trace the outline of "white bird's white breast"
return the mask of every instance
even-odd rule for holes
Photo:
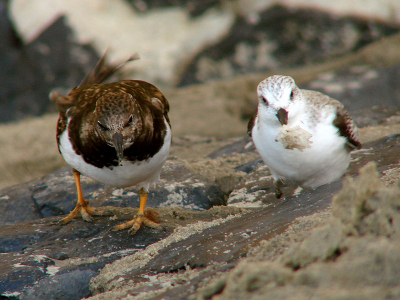
[[[161,169],[167,159],[169,152],[171,140],[171,129],[164,117],[164,119],[167,129],[163,145],[159,152],[152,157],[146,160],[133,163],[124,159],[122,166],[116,166],[111,169],[106,167],[99,168],[85,162],[81,156],[76,154],[73,148],[69,138],[68,130],[66,129],[60,137],[60,150],[66,162],[72,167],[84,175],[104,184],[117,187],[124,187],[137,185],[148,190],[149,186],[154,184],[159,180]]]
[[[275,140],[279,134],[282,127],[277,118],[273,118],[263,115],[257,117],[252,131],[252,135],[255,146],[266,164],[275,178],[276,179],[283,177],[290,181],[303,186],[313,188],[340,178],[347,168],[350,161],[350,153],[345,147],[346,139],[338,134],[338,129],[331,123],[336,114],[328,111],[323,121],[314,123],[310,122],[307,118],[299,118],[293,123],[287,124],[291,127],[298,126],[312,134],[310,147],[306,148],[301,151],[297,149],[285,149],[280,141]]]

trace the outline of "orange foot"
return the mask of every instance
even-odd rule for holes
[[[160,225],[156,222],[158,222],[158,215],[155,211],[149,210],[145,211],[145,206],[147,201],[148,195],[148,191],[143,188],[139,189],[140,202],[140,206],[138,212],[132,220],[122,224],[116,226],[111,230],[117,231],[125,229],[130,228],[128,232],[129,234],[134,235],[138,231],[142,224],[154,228],[158,228]]]
[[[150,214],[147,210],[145,214],[139,213],[135,215],[134,219],[133,219],[129,221],[113,227],[112,230],[115,231],[123,230],[129,228],[130,228],[128,232],[130,235],[134,235],[140,228],[143,225],[153,228],[159,228],[160,226],[159,224],[154,221],[158,217],[152,213]]]
[[[81,173],[74,169],[72,169],[76,185],[78,198],[76,206],[72,212],[66,217],[62,219],[59,223],[60,225],[64,225],[68,223],[73,219],[80,213],[82,217],[85,221],[92,222],[93,222],[93,218],[92,215],[106,215],[108,214],[104,212],[106,211],[96,209],[89,206],[88,205],[89,202],[83,198],[82,190],[81,189],[80,174]]]
[[[64,225],[70,222],[71,221],[80,213],[82,218],[83,219],[88,222],[93,222],[93,218],[92,215],[96,215],[103,216],[108,214],[103,210],[100,210],[93,208],[89,206],[88,205],[89,202],[87,200],[83,199],[84,205],[78,202],[76,206],[72,212],[66,217],[59,221],[59,225]]]

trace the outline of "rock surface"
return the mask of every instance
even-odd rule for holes
[[[93,224],[79,220],[75,220],[67,226],[59,226],[56,221],[60,218],[53,217],[19,224],[2,225],[0,236],[0,249],[2,263],[0,269],[0,296],[5,297],[14,295],[18,299],[80,299],[90,295],[89,282],[106,264],[142,249],[168,236],[176,226],[198,221],[207,221],[240,212],[240,210],[233,208],[224,211],[212,210],[204,214],[184,210],[180,208],[172,208],[158,209],[163,227],[163,231],[156,231],[146,228],[141,229],[141,234],[131,237],[125,232],[109,232],[110,227],[119,223],[123,220],[131,219],[136,210],[129,208],[122,208],[104,207],[111,213],[117,217],[111,218],[97,218]]]
[[[373,164],[369,164],[360,170],[360,176],[353,180],[348,178],[344,183],[343,188],[332,200],[332,215],[323,225],[303,235],[296,232],[289,234],[292,241],[276,240],[272,243],[267,241],[231,270],[213,278],[200,292],[194,293],[193,299],[342,299],[373,299],[396,298],[400,297],[399,280],[400,272],[399,267],[400,257],[398,249],[399,245],[400,215],[400,190],[398,186],[386,187],[380,179]],[[282,255],[267,253],[281,243],[287,247]]]
[[[26,60],[19,59],[22,52],[31,51],[30,57],[43,69],[28,77],[29,96],[20,85],[15,89],[21,96],[9,96],[29,113],[37,113],[36,107],[52,110],[43,94],[44,87],[31,85],[39,80],[50,89],[49,83],[69,89],[91,63],[92,45],[101,55],[106,46],[117,47],[122,59],[136,51],[145,56],[139,64],[134,77],[151,81],[161,74],[170,87],[162,89],[171,104],[171,119],[174,136],[170,155],[157,188],[152,190],[148,203],[149,210],[159,214],[161,230],[142,228],[135,236],[108,230],[113,226],[131,218],[139,206],[136,188],[112,189],[83,176],[83,192],[92,205],[104,207],[110,216],[96,217],[92,224],[77,219],[62,228],[56,222],[75,206],[76,192],[70,168],[66,167],[55,146],[56,114],[0,125],[0,214],[0,299],[7,299],[204,299],[399,299],[399,239],[400,117],[399,73],[400,67],[400,34],[378,39],[396,30],[398,1],[393,2],[391,15],[383,11],[389,2],[375,2],[380,8],[371,13],[372,1],[363,1],[356,14],[341,0],[323,4],[317,0],[307,1],[307,5],[296,0],[284,1],[288,9],[257,1],[207,1],[195,8],[192,1],[145,1],[128,1],[130,6],[116,0],[114,7],[101,0],[70,3],[65,18],[53,17],[64,1],[54,2],[13,0],[11,12],[17,25],[16,32],[6,18],[1,19],[0,35],[5,37],[8,59],[24,77]],[[343,102],[358,125],[364,149],[353,154],[347,178],[294,196],[294,187],[285,187],[282,201],[274,198],[270,173],[263,164],[246,134],[246,121],[255,110],[257,101],[255,90],[258,82],[272,74],[291,75],[302,88],[319,90]],[[263,47],[258,35],[267,21],[266,16],[283,21],[273,25],[285,35],[273,41],[292,54],[286,57],[272,48],[266,50],[281,67],[299,63],[299,67],[252,74],[258,61],[255,53]],[[180,77],[196,58],[217,56],[214,66],[226,71],[222,80],[173,89],[170,79]],[[132,30],[138,24],[148,24],[149,31],[134,31],[151,42],[132,38]],[[94,39],[90,47],[82,38],[91,36],[93,27],[102,34],[102,40]],[[215,34],[220,38],[210,41],[209,26],[223,20]],[[60,56],[64,56],[76,72],[66,74]],[[172,36],[181,34],[175,25],[186,31],[181,39],[172,41]],[[223,49],[239,32],[240,42]],[[203,32],[194,43],[188,37],[198,30]],[[305,26],[289,27],[308,15]],[[60,33],[59,42],[51,43],[52,31]],[[123,27],[117,21],[132,19],[132,9],[136,18]],[[22,32],[21,15],[31,33]],[[95,20],[101,20],[109,29],[102,31]],[[321,25],[320,35],[311,29],[316,23]],[[134,48],[139,44],[152,50],[148,52]],[[361,168],[371,161],[375,161],[377,172],[371,164],[365,169]],[[315,59],[323,61],[312,65],[302,64]],[[247,72],[230,80],[224,76]],[[331,36],[327,24],[339,33]],[[159,27],[166,19],[172,26]],[[25,5],[19,13],[14,8],[21,4]],[[43,27],[48,15],[54,19]],[[38,103],[28,102],[39,94]],[[119,40],[115,45],[109,31]],[[112,50],[112,61],[119,56]],[[285,48],[289,40],[294,49]],[[164,74],[161,64],[169,70]],[[148,67],[151,73],[142,73]],[[321,50],[315,55],[313,48]],[[338,53],[345,54],[333,59]]]
[[[7,122],[32,116],[41,115],[52,110],[53,106],[48,99],[49,91],[54,88],[70,88],[76,86],[99,59],[91,45],[78,43],[74,40],[71,30],[65,22],[65,18],[61,17],[55,20],[53,24],[28,44],[24,43],[7,14],[7,7],[1,9],[0,19],[0,34],[2,41],[0,48],[0,92],[0,122]]]
[[[187,167],[177,160],[169,161],[165,167],[159,187],[150,194],[149,206],[155,207],[160,216],[162,230],[142,229],[133,237],[124,232],[109,232],[110,227],[131,218],[138,205],[137,192],[133,189],[110,189],[85,178],[83,182],[85,197],[96,206],[104,206],[110,217],[97,217],[92,224],[77,219],[65,226],[58,226],[56,214],[66,213],[74,207],[75,189],[70,171],[63,169],[48,175],[41,179],[3,190],[0,197],[5,221],[0,228],[0,250],[3,263],[0,272],[0,296],[14,295],[18,299],[79,299],[95,294],[94,299],[111,299],[118,298],[127,293],[133,295],[145,292],[166,299],[182,299],[197,293],[197,289],[208,277],[234,269],[253,247],[284,232],[298,217],[311,215],[326,210],[331,204],[331,198],[341,189],[341,181],[302,193],[298,196],[290,196],[294,187],[285,188],[283,202],[275,199],[272,186],[272,179],[265,167],[257,160],[252,160],[255,149],[230,154],[230,146],[225,146],[219,152],[223,154],[213,160],[225,159],[225,164],[230,164],[233,170],[230,177],[236,173],[236,180],[230,183],[228,206],[216,206],[224,203],[225,175],[212,182],[205,177],[207,171],[192,172],[200,165]],[[369,161],[376,161],[378,170],[385,175],[399,169],[400,134],[365,144],[367,151],[355,153],[348,175],[353,175]],[[208,158],[203,161],[203,168],[208,169]],[[231,147],[238,150],[238,142],[234,142]],[[233,159],[244,155],[249,159]],[[169,282],[164,285],[159,280]],[[192,286],[185,290],[182,286]],[[159,279],[164,276],[170,279]]]
[[[296,8],[277,5],[258,12],[251,17],[247,16],[238,16],[226,36],[216,43],[207,47],[195,55],[191,62],[186,67],[181,78],[180,85],[186,85],[198,82],[202,82],[217,78],[227,78],[241,74],[247,74],[251,72],[261,72],[309,64],[324,61],[359,49],[375,40],[399,32],[400,25],[383,23],[361,18],[346,16],[340,17],[321,11],[309,8]]]
[[[5,225],[70,213],[75,206],[76,202],[76,188],[70,167],[67,167],[51,173],[40,179],[0,191],[2,221],[1,219],[0,224]],[[170,161],[164,166],[161,179],[158,183],[156,188],[150,190],[149,195],[148,207],[167,207],[176,206],[187,209],[196,210],[205,210],[217,205],[225,205],[225,197],[220,187],[214,183],[197,174],[191,173],[183,164],[176,161]],[[119,189],[111,188],[96,182],[88,177],[82,176],[82,185],[84,189],[84,197],[95,207],[110,205],[121,207],[139,207],[139,194],[137,189],[131,188]]]

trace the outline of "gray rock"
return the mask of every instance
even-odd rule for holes
[[[160,216],[161,230],[155,230],[145,227],[140,229],[136,235],[130,237],[126,231],[119,232],[109,231],[110,227],[131,218],[137,209],[125,208],[103,207],[116,217],[98,217],[92,224],[78,219],[62,227],[57,223],[58,217],[46,218],[34,221],[0,226],[0,252],[2,262],[0,266],[0,298],[14,295],[15,299],[79,299],[90,295],[89,286],[90,279],[99,273],[105,265],[125,256],[131,254],[167,237],[176,227],[199,221],[208,221],[217,217],[224,217],[241,211],[231,207],[222,211],[212,209],[208,211],[200,212],[191,211],[178,208],[162,208],[156,209]]]
[[[250,137],[249,136],[245,136],[236,142],[233,143],[214,151],[208,155],[208,157],[214,159],[220,157],[224,155],[231,155],[237,153],[248,153],[254,151],[255,148]]]
[[[181,77],[180,85],[185,85],[207,81],[217,78],[224,78],[252,72],[262,72],[320,62],[354,51],[382,37],[399,32],[400,28],[398,24],[347,16],[339,16],[311,8],[297,8],[275,5],[255,14],[251,17],[245,16],[237,17],[228,34],[222,39],[204,49],[195,55],[193,59],[187,65]]]
[[[397,89],[400,84],[400,64],[389,66],[373,67],[366,65],[361,65],[345,68],[337,72],[329,72],[321,74],[315,79],[300,88],[315,90],[319,91],[341,101],[352,115],[359,126],[363,127],[368,125],[372,126],[377,124],[376,116],[382,121],[389,117],[398,113],[400,105],[400,91]],[[370,107],[375,107],[372,111]],[[372,114],[376,118],[371,118]]]
[[[276,201],[274,205],[261,208],[220,223],[160,249],[145,265],[139,267],[133,263],[122,267],[122,263],[116,262],[114,267],[108,268],[91,281],[91,289],[95,294],[109,290],[114,286],[122,286],[118,283],[122,275],[127,287],[146,282],[148,276],[161,276],[165,274],[177,273],[181,270],[193,269],[201,270],[212,265],[218,264],[214,272],[228,271],[242,257],[246,255],[249,245],[254,245],[284,231],[296,217],[309,215],[327,208],[330,204],[331,198],[341,187],[341,182],[339,181],[297,197],[290,197],[282,201]],[[178,287],[178,292],[173,287],[163,294],[163,299],[185,299],[194,292],[199,280],[204,279],[201,275],[181,284],[187,286],[184,291]],[[163,287],[150,282],[146,286],[146,290],[159,290]],[[140,292],[143,287],[136,289],[131,288],[130,292],[135,294]],[[182,294],[178,296],[177,292]]]
[[[76,205],[76,189],[71,169],[67,167],[48,174],[43,178],[6,189],[0,192],[0,210],[3,217],[0,224],[8,224],[61,215],[69,213]],[[221,188],[217,184],[208,181],[200,175],[192,173],[181,163],[177,161],[168,161],[164,167],[161,178],[156,188],[150,190],[148,203],[146,207],[167,207],[176,206],[187,209],[200,210],[208,209],[215,205],[222,205],[226,202]],[[82,175],[82,185],[84,196],[94,207],[109,205],[119,207],[139,208],[138,190],[133,187],[122,189],[111,188],[96,182]]]
[[[65,18],[61,17],[57,19],[42,32],[32,41],[27,44],[23,43],[9,18],[6,1],[1,1],[0,8],[0,35],[2,42],[0,46],[0,90],[0,122],[6,122],[31,116],[37,116],[50,111],[54,111],[54,107],[48,99],[48,93],[53,87],[69,89],[78,85],[85,75],[97,62],[98,56],[90,45],[79,44],[72,39],[71,29],[66,25]]]
[[[262,240],[268,239],[284,231],[296,217],[308,215],[322,211],[330,206],[332,197],[341,189],[342,184],[340,180],[313,190],[307,190],[296,196],[287,196],[282,200],[272,199],[273,193],[266,192],[260,196],[260,201],[270,204],[258,208],[189,236],[161,248],[156,252],[153,248],[151,258],[145,263],[136,263],[135,259],[140,260],[140,257],[129,256],[107,267],[95,278],[91,282],[91,290],[97,295],[92,299],[105,299],[101,297],[119,298],[124,294],[123,289],[131,295],[139,294],[143,292],[154,292],[152,299],[186,299],[195,294],[204,282],[209,282],[214,275],[226,272],[235,267],[248,252],[250,245],[257,245]],[[359,152],[354,155],[356,161],[352,163],[347,175],[354,176],[360,168],[372,160],[376,161],[378,169],[383,173],[394,166],[398,166],[400,142],[400,135],[394,135],[367,144],[366,147],[374,149],[368,152]],[[249,173],[249,177],[244,179],[245,184],[255,180],[260,181],[261,172],[256,170]],[[156,278],[162,281],[168,279],[172,286],[165,290]],[[185,270],[189,275],[181,275]],[[148,282],[149,276],[155,280]],[[219,293],[217,286],[214,295]],[[147,257],[144,253],[141,257]],[[178,274],[173,276],[167,274]]]
[[[91,278],[96,275],[98,270],[93,270],[81,268],[75,268],[77,269],[66,272],[55,277],[47,277],[36,283],[34,287],[30,287],[25,290],[19,295],[19,299],[34,300],[48,299],[69,300],[77,300],[91,295],[88,285]],[[51,291],[51,295],[49,295],[49,291]]]
[[[196,219],[208,218],[204,216],[187,217],[184,211],[167,209],[161,216],[162,230],[154,231],[148,228],[142,228],[133,238],[125,232],[110,232],[109,229],[123,220],[131,219],[139,205],[138,192],[135,188],[119,189],[109,188],[83,176],[82,181],[84,196],[95,206],[101,206],[115,217],[96,217],[94,223],[87,223],[81,220],[76,220],[65,226],[57,225],[58,215],[67,213],[74,208],[76,200],[76,189],[71,170],[67,167],[51,173],[40,179],[3,190],[0,194],[0,209],[3,216],[0,228],[0,251],[3,262],[0,268],[0,296],[17,295],[17,299],[79,299],[90,295],[89,282],[106,264],[143,248],[169,235],[173,230],[174,221],[185,224]],[[148,207],[172,207],[187,208],[197,211],[209,209],[213,206],[223,204],[225,199],[220,187],[197,174],[191,173],[180,161],[168,161],[164,167],[159,185],[150,193]],[[165,224],[164,219],[173,219]],[[106,207],[111,204],[115,207]]]
[[[143,228],[133,237],[124,232],[112,232],[108,230],[113,226],[131,218],[135,211],[132,198],[137,191],[133,189],[113,189],[100,186],[92,180],[85,178],[83,184],[87,198],[99,205],[113,203],[115,207],[105,206],[105,210],[116,217],[96,217],[92,224],[78,219],[65,226],[57,225],[58,216],[42,218],[23,223],[21,218],[12,224],[3,224],[0,228],[0,248],[2,263],[0,267],[0,295],[4,297],[12,296],[16,299],[78,299],[106,291],[116,284],[141,283],[141,287],[132,289],[133,294],[148,291],[162,292],[158,297],[169,299],[185,298],[193,294],[205,278],[232,269],[248,251],[248,247],[284,231],[297,217],[313,214],[329,207],[332,197],[341,187],[341,180],[292,197],[286,189],[284,200],[274,199],[271,182],[264,179],[267,173],[258,160],[243,166],[249,174],[233,190],[247,189],[246,195],[261,191],[259,197],[262,207],[250,209],[236,208],[232,205],[205,209],[221,199],[214,196],[219,194],[217,185],[203,180],[201,176],[191,173],[178,161],[169,161],[165,167],[159,187],[154,193],[155,203],[161,206],[165,193],[185,195],[169,205],[197,207],[198,211],[179,208],[157,208],[161,220],[162,230]],[[70,197],[71,207],[75,205],[75,186],[68,169],[62,169],[39,180],[26,184],[18,195],[18,189],[8,189],[1,197],[9,196],[7,203],[17,202],[26,203],[36,202],[37,213],[55,211],[47,208],[51,205],[61,211],[69,206],[56,198]],[[384,172],[399,162],[400,135],[394,135],[365,145],[371,151],[354,153],[355,161],[350,166],[348,174],[353,175],[370,160],[377,161],[378,170]],[[198,270],[199,275],[191,277],[167,291],[162,290],[162,285],[146,284],[147,276],[162,276],[188,269]],[[152,258],[140,268],[119,261],[160,241],[163,246],[151,254]],[[212,221],[213,226],[196,227],[192,234],[180,238],[172,237],[173,242],[167,245],[164,241],[179,228],[187,230],[185,226],[200,221]],[[106,263],[123,264],[111,273],[102,270]],[[201,208],[190,202],[191,196],[195,201],[202,199],[204,206]],[[225,221],[215,220],[244,212],[248,212]],[[26,197],[26,200],[11,197],[11,192],[16,197]],[[7,209],[2,213],[11,218]],[[207,268],[216,263],[215,268]],[[232,147],[237,149],[237,142]]]

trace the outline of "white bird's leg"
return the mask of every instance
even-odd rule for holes
[[[274,183],[275,192],[275,196],[278,200],[279,199],[282,197],[282,193],[281,188],[285,186],[284,185],[282,181],[278,178],[279,179],[274,178],[273,185]]]

